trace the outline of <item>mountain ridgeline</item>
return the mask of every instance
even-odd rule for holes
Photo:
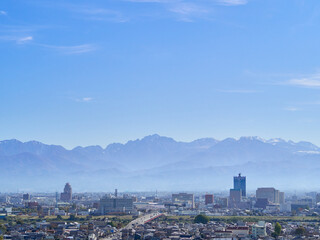
[[[0,141],[0,153],[1,175],[5,181],[0,181],[0,191],[12,191],[16,190],[43,191],[51,192],[61,188],[65,182],[71,182],[76,191],[107,191],[117,188],[124,190],[135,191],[166,190],[170,191],[187,190],[217,191],[232,188],[232,177],[240,172],[247,176],[247,187],[252,189],[263,186],[274,186],[280,189],[312,189],[317,188],[316,178],[320,170],[320,148],[309,142],[295,142],[278,139],[265,140],[257,137],[243,137],[239,139],[228,138],[220,141],[212,138],[206,138],[188,142],[178,142],[171,138],[155,135],[151,135],[138,140],[130,141],[125,144],[115,143],[103,148],[99,146],[79,147],[69,150],[57,145],[47,145],[36,141],[22,142],[15,140]]]

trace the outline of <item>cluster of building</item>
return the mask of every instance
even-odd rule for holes
[[[97,220],[91,220],[87,222],[83,223],[74,222],[54,221],[49,222],[45,221],[39,221],[34,224],[30,224],[18,223],[14,225],[4,224],[6,231],[3,235],[3,239],[12,239],[21,240],[34,239],[38,240],[47,239],[60,239],[95,240],[99,238],[103,238],[108,236],[118,230],[116,228],[110,225],[110,221],[106,219],[105,221]],[[0,234],[1,236],[1,229]]]
[[[78,215],[90,215],[127,214],[138,215],[144,212],[153,210],[166,212],[176,215],[196,215],[204,211],[208,216],[237,215],[246,215],[256,211],[262,214],[284,215],[288,214],[303,215],[319,214],[320,194],[316,193],[308,193],[304,196],[300,197],[293,195],[285,197],[284,193],[272,187],[264,187],[258,188],[254,194],[248,194],[246,187],[246,177],[240,175],[233,177],[233,187],[229,192],[229,196],[221,194],[203,193],[194,194],[185,192],[179,193],[164,193],[160,195],[147,193],[118,194],[117,190],[112,194],[96,194],[92,193],[80,194],[73,194],[71,185],[67,182],[61,194],[47,194],[30,195],[29,193],[19,194],[0,194],[0,216],[7,214],[23,214],[27,212],[30,215],[38,216],[63,215],[75,214]]]
[[[240,222],[234,223],[216,222],[212,221],[206,224],[200,223],[191,223],[178,221],[174,222],[168,222],[160,219],[144,224],[137,225],[133,228],[125,229],[121,231],[122,235],[116,239],[131,240],[137,239],[154,240],[170,240],[174,239],[193,240],[207,239],[216,240],[233,240],[240,239],[244,240],[257,239],[263,239],[267,240],[276,239],[288,240],[293,239],[320,239],[319,224],[315,223],[302,225],[301,223],[291,222],[282,224],[281,234],[275,236],[275,223],[261,221],[257,222]],[[296,230],[300,228],[306,230],[303,238]]]
[[[191,223],[175,222],[171,223],[154,221],[149,223],[137,226],[131,229],[122,230],[122,238],[127,240],[132,239],[163,239],[167,240],[172,239],[235,239],[241,238],[244,239],[250,239],[255,238],[260,236],[263,237],[267,236],[267,226],[264,222],[260,222],[261,227],[253,223],[248,225],[243,223],[241,224],[230,224],[211,222],[207,224],[195,223]]]
[[[261,221],[257,222],[240,222],[231,223],[212,221],[205,224],[175,220],[171,222],[165,217],[134,225],[129,228],[116,228],[108,218],[92,220],[81,222],[50,221],[40,220],[33,224],[18,223],[13,225],[8,223],[4,224],[6,231],[2,232],[4,228],[0,228],[0,234],[4,239],[27,240],[49,239],[84,240],[111,239],[136,240],[140,239],[149,240],[171,240],[175,239],[194,240],[208,239],[223,240],[231,240],[240,239],[244,240],[255,239],[262,239],[269,240],[274,239],[275,227],[275,223]],[[294,239],[302,239],[300,234],[297,229],[304,229],[304,239],[320,239],[319,223],[315,221],[310,223],[290,222],[282,223],[282,227],[280,235],[277,239],[287,240]]]
[[[256,216],[259,220],[259,216],[320,216],[320,194],[316,192],[307,193],[298,197],[294,194],[287,195],[273,187],[260,187],[253,193],[247,192],[246,185],[246,177],[240,174],[233,178],[233,188],[227,193],[192,193],[188,192],[176,193],[142,193],[118,194],[117,190],[113,193],[106,194],[100,193],[73,193],[71,185],[66,183],[62,193],[48,194],[36,194],[22,193],[0,194],[0,225],[9,216],[17,216],[22,215],[37,216],[42,219],[47,216],[77,216],[83,219],[87,217],[88,221],[80,223],[53,222],[40,221],[35,225],[19,224],[12,226],[8,225],[6,234],[0,231],[0,235],[4,235],[6,239],[57,239],[57,235],[61,239],[93,239],[108,235],[119,230],[111,226],[108,222],[91,221],[91,216],[120,215],[131,215],[138,218],[148,213],[159,212],[171,217],[188,216],[192,217],[201,214],[211,217],[228,216]],[[123,229],[123,233],[127,238],[144,239],[224,239],[265,237],[269,237],[273,230],[274,224],[261,222],[249,223],[227,224],[220,222],[204,224],[163,222],[155,221],[148,224],[142,224],[131,229]],[[293,233],[300,223],[285,223],[282,236],[292,239],[296,237]],[[310,224],[305,227],[312,237],[316,237],[320,227]]]
[[[117,188],[114,195],[109,194],[105,196],[100,199],[99,205],[97,213],[103,215],[110,214],[114,214],[125,213],[129,214],[134,212],[134,209],[133,202],[135,198],[131,196],[127,195],[123,195],[122,197],[119,197],[117,193]]]
[[[221,195],[215,196],[213,194],[207,193],[201,196],[196,196],[192,193],[186,193],[172,194],[172,202],[173,206],[171,206],[170,210],[176,210],[177,214],[186,215],[191,214],[195,215],[199,213],[199,210],[206,210],[208,215],[231,215],[229,214],[245,215],[249,212],[245,210],[256,211],[267,214],[284,215],[288,214],[307,215],[316,214],[319,212],[320,198],[320,193],[307,193],[307,196],[299,198],[295,195],[285,198],[285,193],[280,191],[273,187],[261,187],[256,190],[255,194],[247,194],[246,183],[246,177],[240,175],[233,177],[233,187],[229,192],[229,196],[225,196]]]

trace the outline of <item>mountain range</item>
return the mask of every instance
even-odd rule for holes
[[[247,177],[247,188],[253,190],[258,187],[274,186],[282,190],[305,190],[318,189],[319,185],[316,180],[320,171],[320,148],[309,142],[297,142],[274,139],[267,140],[257,137],[242,137],[238,139],[230,138],[219,140],[208,138],[199,139],[191,142],[180,142],[173,139],[156,134],[122,144],[118,143],[113,143],[104,148],[100,146],[77,147],[69,151],[60,145],[48,145],[35,141],[23,142],[16,140],[8,140],[0,141],[0,161],[1,171],[0,192],[21,190],[26,191],[43,191],[50,192],[62,190],[65,182],[70,182],[75,191],[110,191],[115,188],[125,191],[180,191],[220,191],[232,188],[232,177],[240,172]]]

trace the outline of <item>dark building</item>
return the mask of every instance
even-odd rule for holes
[[[228,206],[228,199],[230,198],[226,197],[219,197],[215,199],[214,209],[215,208],[227,208]]]
[[[62,194],[61,192],[60,199],[62,201],[71,201],[72,199],[72,189],[70,184],[68,183],[67,182],[64,188],[64,192]]]
[[[239,173],[239,175],[234,177],[234,188],[232,189],[237,190],[241,190],[242,196],[242,197],[246,197],[246,178],[245,176],[241,176],[241,173]]]
[[[229,204],[227,205],[231,208],[237,208],[242,200],[242,193],[241,189],[230,189]]]
[[[205,197],[205,205],[212,204],[213,204],[214,200],[214,198],[213,194],[206,194]]]
[[[35,201],[30,201],[32,202],[27,202],[26,205],[27,208],[30,208],[37,209],[37,208],[39,205],[39,203]]]
[[[106,196],[100,199],[99,208],[98,210],[101,215],[103,215],[111,213],[128,213],[132,212],[133,208],[133,199],[130,197],[118,197]]]
[[[265,209],[266,209],[267,205],[269,205],[269,203],[268,198],[258,198],[256,202],[254,207],[256,208]]]
[[[193,208],[195,207],[194,194],[182,193],[178,193],[180,194],[172,194],[172,203],[178,205],[186,207]]]
[[[262,198],[267,198],[269,202],[275,203],[279,203],[279,195],[280,191],[276,189],[271,187],[266,187],[268,188],[258,188],[256,191],[256,197],[257,199]]]
[[[23,200],[26,201],[30,200],[30,194],[28,193],[24,194],[23,195]]]

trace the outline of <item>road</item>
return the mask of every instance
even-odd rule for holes
[[[163,215],[162,213],[156,212],[157,213],[153,213],[142,216],[132,221],[125,227],[123,228],[126,229],[132,229],[134,227],[139,225],[144,224],[157,218]]]
[[[135,227],[136,226],[146,224],[146,223],[151,221],[165,214],[157,212],[155,213],[147,214],[140,217],[132,221],[127,225],[123,228],[121,230],[120,228],[118,232],[111,235],[106,238],[101,239],[104,240],[117,240],[121,239],[122,236],[121,231],[124,229],[131,229]]]

